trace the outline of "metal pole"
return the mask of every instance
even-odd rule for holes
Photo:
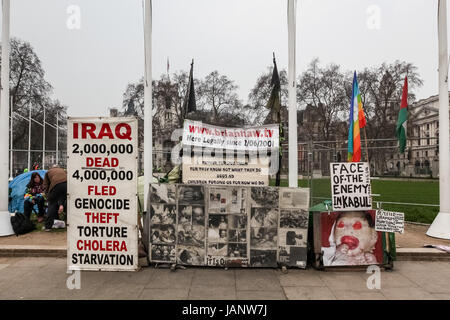
[[[298,187],[298,156],[297,133],[297,107],[296,84],[296,16],[297,0],[288,0],[288,50],[289,54],[288,63],[288,117],[289,121],[288,125],[289,137],[289,187]]]
[[[10,161],[9,165],[10,171],[10,176],[9,181],[13,180],[13,105],[12,96],[10,99],[10,118],[11,116],[10,125]]]
[[[449,108],[448,67],[447,22],[447,11],[446,0],[440,0],[438,6],[438,29],[439,51],[439,147],[439,180],[440,202],[440,211],[427,232],[428,236],[445,239],[450,239],[450,165],[449,167],[450,157]]]
[[[152,0],[145,0],[144,33],[145,59],[145,68],[144,91],[144,207],[143,211],[147,211],[147,200],[149,189],[149,185],[152,180],[152,167],[153,169],[152,160],[152,147],[153,149],[152,140]]]
[[[43,144],[42,161],[42,168],[44,171],[45,167],[45,154],[46,132],[46,123],[45,125],[46,117],[46,109],[44,105],[43,110]]]
[[[2,37],[1,70],[1,81],[0,104],[0,236],[6,236],[14,234],[10,221],[10,215],[8,209],[8,194],[9,190],[8,177],[9,159],[8,155],[9,143],[8,139],[9,131],[9,123],[8,119],[9,113],[10,88],[9,84],[10,68],[10,0],[3,0],[2,7]]]
[[[56,121],[56,164],[59,164],[59,111],[57,112]]]
[[[28,136],[28,163],[27,167],[30,172],[31,170],[31,135],[31,126],[32,122],[31,113],[31,105],[30,103],[29,112],[29,126],[28,131],[29,129]]]

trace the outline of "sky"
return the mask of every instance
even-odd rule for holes
[[[11,0],[11,35],[31,43],[42,62],[46,78],[54,88],[53,97],[68,107],[68,116],[107,116],[110,108],[121,108],[122,96],[128,83],[138,81],[144,74],[143,0]],[[195,59],[194,77],[201,78],[216,69],[235,81],[240,98],[245,102],[258,76],[272,64],[272,51],[276,54],[279,69],[287,68],[287,0],[153,0],[152,64],[154,79],[165,73],[168,58],[170,62],[170,72],[189,70],[191,58]],[[415,93],[418,100],[438,93],[437,0],[298,0],[297,15],[297,75],[304,71],[313,58],[318,57],[322,64],[337,63],[345,70],[358,70],[397,60],[403,60],[414,63],[425,84]],[[67,28],[74,11],[67,12],[73,6],[79,8],[80,28]]]

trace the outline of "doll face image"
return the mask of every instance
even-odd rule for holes
[[[363,212],[345,212],[340,215],[336,222],[334,234],[337,248],[338,248],[343,252],[350,256],[356,255],[367,252],[373,252],[377,239],[377,233],[374,228],[371,219]]]

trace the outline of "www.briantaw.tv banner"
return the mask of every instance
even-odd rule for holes
[[[230,186],[269,186],[269,176],[277,173],[279,166],[279,128],[276,124],[256,127],[238,128],[230,128],[214,126],[189,120],[184,122],[183,141],[183,184],[202,184]]]
[[[186,145],[205,148],[241,150],[250,151],[279,149],[279,126],[276,124],[254,127],[240,128],[231,128],[215,126],[191,120],[185,120],[184,124],[183,141],[183,145]]]

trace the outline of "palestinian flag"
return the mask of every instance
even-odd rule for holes
[[[408,104],[407,100],[408,96],[408,86],[407,77],[405,77],[404,87],[403,88],[401,104],[398,116],[398,119],[396,127],[396,135],[399,141],[399,149],[400,153],[404,153],[406,148],[407,134],[407,119],[408,115],[407,108]]]

